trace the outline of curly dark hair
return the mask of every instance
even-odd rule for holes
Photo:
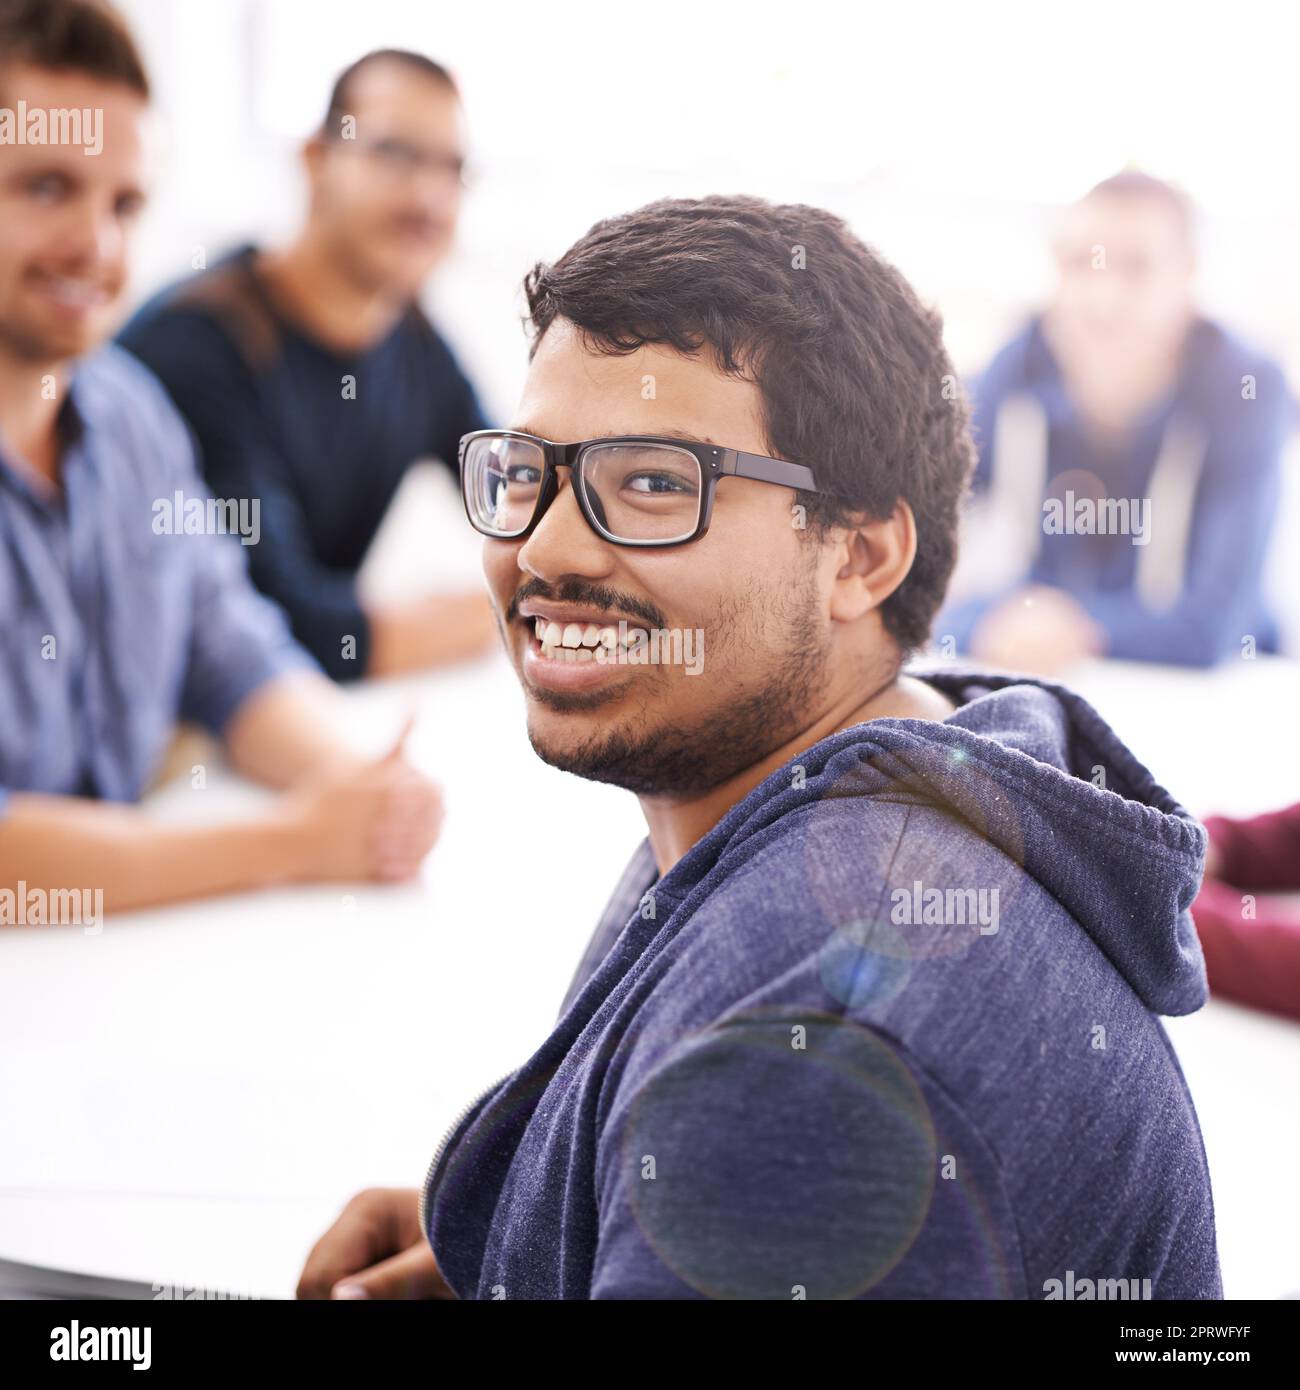
[[[955,564],[958,515],[975,461],[965,398],[942,341],[942,318],[922,305],[902,274],[854,235],[839,216],[807,205],[776,205],[751,196],[715,196],[699,199],[665,199],[597,223],[552,265],[537,263],[523,281],[533,334],[530,357],[556,317],[573,322],[590,348],[627,354],[646,344],[662,344],[686,355],[710,348],[720,371],[754,381],[761,392],[769,453],[813,468],[819,484],[835,495],[797,492],[814,539],[858,511],[882,519],[904,498],[915,514],[919,546],[910,573],[882,607],[882,619],[904,656],[925,642]]]

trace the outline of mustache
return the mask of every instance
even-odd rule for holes
[[[412,232],[427,237],[437,234],[442,228],[443,224],[434,217],[419,213],[396,214],[388,220],[388,227],[393,231]]]
[[[649,627],[662,628],[667,626],[665,616],[655,606],[635,597],[604,586],[587,584],[577,580],[568,580],[555,587],[535,579],[526,582],[514,595],[507,610],[507,622],[518,618],[520,605],[527,600],[537,598],[599,610],[622,613],[643,620]]]

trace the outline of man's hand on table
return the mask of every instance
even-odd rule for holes
[[[438,837],[445,814],[439,789],[405,761],[403,750],[409,723],[392,750],[377,761],[340,766],[300,784],[287,799],[288,824],[300,847],[300,877],[315,880],[377,879],[396,882],[412,877]]]
[[[971,655],[998,667],[1052,677],[1060,674],[1084,659],[1104,653],[1107,635],[1078,602],[1063,591],[1044,584],[1024,587],[984,615],[971,635]]]
[[[350,1200],[334,1223],[314,1246],[305,1264],[297,1288],[298,1299],[357,1298],[390,1299],[452,1299],[456,1296],[439,1271],[432,1251],[418,1223],[419,1194],[416,1189],[366,1189]]]

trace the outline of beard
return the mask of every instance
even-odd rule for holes
[[[91,350],[109,336],[109,321],[102,319],[97,323],[89,323],[79,327],[51,328],[48,324],[32,321],[16,324],[0,324],[0,351],[22,365],[24,369],[53,370],[62,364]]]
[[[596,733],[571,747],[545,742],[529,724],[529,738],[535,753],[550,765],[588,780],[614,785],[641,796],[693,797],[708,793],[764,759],[811,723],[817,698],[826,687],[830,640],[817,623],[816,553],[800,587],[766,597],[759,603],[728,605],[711,625],[719,652],[713,659],[725,671],[727,655],[742,655],[767,678],[753,685],[722,684],[714,707],[686,726],[667,717],[655,721],[646,707],[612,731]],[[755,653],[760,653],[758,611],[775,613],[782,631],[793,635],[792,643],[753,665]],[[544,702],[554,710],[594,710],[602,703],[602,696],[552,695]]]

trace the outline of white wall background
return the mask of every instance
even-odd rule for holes
[[[294,146],[319,118],[334,74],[362,52],[385,43],[415,47],[448,64],[464,88],[477,181],[466,207],[459,254],[440,275],[433,303],[480,373],[493,404],[508,409],[521,376],[517,281],[536,256],[554,256],[597,218],[661,196],[737,191],[831,206],[891,257],[944,312],[960,365],[975,367],[1048,281],[1041,234],[1046,211],[1131,161],[1185,184],[1204,210],[1203,279],[1206,303],[1284,356],[1300,379],[1300,119],[1293,82],[1300,12],[1288,4],[1099,3],[1077,6],[1008,3],[900,5],[817,0],[781,4],[670,0],[638,7],[572,0],[542,6],[517,0],[437,6],[417,0],[123,0],[150,60],[171,144],[140,267],[139,292],[188,266],[195,243],[214,250],[247,233],[272,238],[292,226],[299,200]]]

